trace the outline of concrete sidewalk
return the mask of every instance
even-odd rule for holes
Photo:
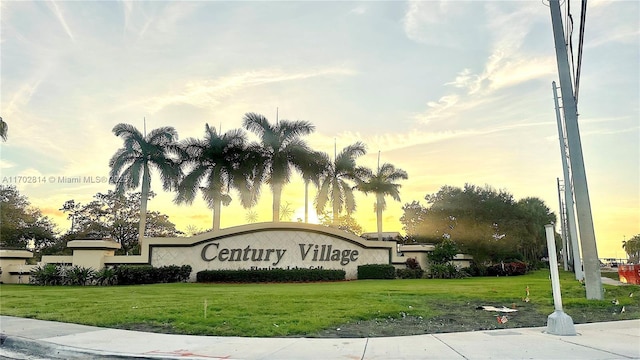
[[[115,359],[132,358],[157,359],[395,359],[640,359],[640,320],[634,320],[576,325],[578,336],[559,336],[544,334],[545,328],[526,328],[457,333],[433,334],[401,337],[316,339],[312,338],[252,338],[174,335],[112,329],[4,316],[0,316],[0,329],[5,340],[0,350],[0,357],[19,359]]]

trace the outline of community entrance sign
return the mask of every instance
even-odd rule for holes
[[[190,281],[195,281],[197,272],[204,270],[228,270],[293,269],[300,268],[345,270],[345,279],[357,279],[357,266],[369,264],[390,264],[403,269],[408,258],[414,258],[423,269],[428,269],[428,255],[435,247],[430,244],[399,245],[396,241],[386,241],[368,240],[343,231],[323,226],[300,223],[274,222],[252,224],[223,229],[189,237],[165,238],[143,238],[140,255],[114,255],[120,244],[108,239],[96,240],[73,240],[66,245],[73,250],[73,255],[44,255],[41,264],[52,263],[88,267],[96,270],[115,265],[151,265],[155,267],[174,265],[190,265],[192,269]],[[29,252],[15,254],[2,250],[0,254],[0,264],[7,275],[0,280],[6,283],[19,283],[29,272],[34,265],[24,265],[25,259],[33,255]],[[469,266],[472,257],[462,254],[457,254],[452,264],[463,267]]]
[[[370,241],[345,232],[322,226],[296,223],[261,223],[229,228],[188,238],[146,238],[142,256],[148,256],[149,262],[152,266],[179,265],[191,265],[194,274],[202,270],[240,269],[257,270],[305,268],[310,269],[345,269],[347,279],[355,279],[357,275],[357,266],[365,264],[390,264],[394,262],[402,263],[405,259],[398,257],[395,242]]]

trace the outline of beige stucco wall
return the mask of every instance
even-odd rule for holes
[[[8,284],[13,283],[29,283],[29,273],[36,266],[32,265],[26,265],[26,260],[33,257],[33,253],[25,250],[14,250],[0,249],[0,266],[2,273],[0,276],[0,282]]]
[[[414,245],[401,245],[399,249],[404,256],[405,261],[409,258],[415,258],[424,270],[428,269],[428,254],[432,252],[435,246],[431,244],[416,244]]]
[[[67,246],[73,250],[73,255],[53,256],[42,256],[42,263],[49,263],[64,264],[92,268],[95,270],[99,270],[105,267],[106,261],[114,256],[114,251],[122,246],[118,243],[111,240],[74,240],[68,242]]]
[[[185,264],[191,265],[193,270],[191,280],[195,280],[196,273],[203,270],[227,269],[232,270],[240,269],[303,268],[345,269],[347,279],[357,279],[357,266],[367,264],[389,264],[394,260],[398,261],[395,251],[395,242],[368,241],[350,234],[319,226],[294,223],[270,223],[257,226],[252,224],[236,228],[234,232],[212,232],[192,238],[183,238],[182,244],[170,244],[160,239],[149,239],[148,243],[150,250],[148,255],[152,266],[178,265]]]
[[[434,248],[432,244],[399,245],[394,241],[367,240],[343,231],[318,225],[285,222],[275,223],[270,222],[244,225],[210,232],[191,237],[167,238],[144,238],[141,245],[141,254],[132,256],[115,256],[113,251],[121,245],[109,240],[77,240],[69,242],[68,246],[73,249],[73,256],[43,256],[43,263],[64,263],[99,269],[107,265],[130,264],[150,264],[155,267],[171,265],[188,265],[192,267],[191,281],[195,281],[196,273],[203,270],[225,269],[234,270],[238,269],[307,268],[340,269],[345,270],[347,279],[357,279],[357,266],[368,264],[391,264],[398,268],[404,268],[407,258],[415,258],[423,269],[428,269],[428,255]],[[468,256],[458,255],[453,263],[468,267]]]

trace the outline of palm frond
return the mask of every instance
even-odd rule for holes
[[[8,129],[8,126],[6,122],[0,116],[0,136],[4,142],[5,141],[7,140]]]
[[[346,182],[342,181],[341,182],[341,188],[343,189],[344,199],[344,203],[345,211],[349,214],[350,214],[355,211],[356,207],[356,204],[354,194],[352,188]]]
[[[255,133],[259,136],[262,137],[265,131],[273,129],[271,125],[267,119],[262,115],[255,113],[246,113],[243,118],[243,127],[248,130]]]
[[[326,177],[321,183],[318,192],[314,201],[317,213],[323,213],[327,202],[329,198],[329,191],[331,183],[330,178]]]
[[[282,139],[282,143],[286,144],[294,140],[299,139],[300,136],[311,134],[315,129],[314,125],[307,121],[297,121],[281,120],[278,125],[280,135]]]

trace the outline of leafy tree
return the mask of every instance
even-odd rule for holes
[[[425,196],[429,206],[425,208],[415,201],[403,207],[404,213],[401,220],[409,235],[436,243],[448,238],[452,239],[460,246],[462,251],[472,254],[477,262],[507,260],[519,257],[533,264],[546,254],[544,225],[554,221],[556,217],[539,198],[526,198],[516,202],[511,194],[504,190],[497,191],[488,186],[483,187],[467,184],[462,188],[444,185],[438,192]]]
[[[0,117],[0,136],[2,139],[2,140],[6,142],[7,139],[8,127],[7,123]]]
[[[376,196],[375,210],[377,215],[377,222],[378,240],[382,242],[382,213],[386,208],[385,196],[390,196],[397,201],[401,201],[399,194],[400,184],[395,183],[395,181],[408,179],[408,175],[404,170],[395,168],[393,164],[385,163],[379,167],[375,174],[369,169],[362,169],[362,173],[360,176],[359,184],[355,188],[367,194],[373,192]]]
[[[243,127],[259,136],[264,160],[262,169],[256,170],[255,173],[264,174],[264,180],[271,188],[273,196],[273,221],[278,222],[280,218],[279,212],[283,186],[290,182],[291,166],[299,168],[312,161],[313,154],[305,142],[299,137],[312,133],[315,128],[312,124],[306,121],[296,121],[282,120],[273,125],[262,115],[254,113],[246,113],[243,119]]]
[[[403,229],[406,233],[408,238],[415,241],[424,239],[421,238],[428,232],[425,229],[425,224],[428,213],[428,209],[420,204],[420,202],[414,200],[410,203],[406,203],[402,208],[403,214],[400,219],[400,221],[403,225]],[[422,242],[429,242],[425,239],[427,241],[419,241]]]
[[[535,197],[528,197],[518,201],[515,206],[516,210],[515,212],[516,220],[512,224],[512,230],[518,242],[517,247],[518,253],[522,254],[524,259],[530,262],[537,262],[546,252],[547,245],[544,225],[556,222],[556,217],[545,204],[543,200]]]
[[[0,247],[6,248],[25,249],[29,241],[34,239],[35,250],[38,251],[56,242],[56,232],[55,227],[50,219],[42,214],[40,210],[32,206],[26,196],[20,194],[15,186],[4,186],[0,185]]]
[[[636,263],[640,262],[640,234],[637,234],[630,239],[623,242],[622,247],[629,256],[629,262]]]
[[[76,226],[76,215],[77,217],[79,212],[81,208],[81,207],[80,203],[76,203],[75,200],[68,200],[63,204],[62,208],[58,209],[65,213],[69,213],[67,218],[72,221],[71,222],[70,233],[74,233]]]
[[[179,163],[171,156],[181,154],[180,148],[176,143],[178,136],[177,131],[172,127],[163,127],[153,130],[146,136],[133,126],[128,124],[118,124],[113,129],[113,133],[124,140],[124,146],[117,151],[110,160],[109,164],[111,168],[110,175],[110,181],[116,185],[116,191],[122,194],[125,190],[136,189],[139,185],[142,177],[140,216],[139,228],[138,232],[141,242],[145,231],[147,208],[147,201],[149,197],[151,176],[150,168],[154,167],[159,171],[164,190],[171,190],[175,187],[180,175]]]
[[[356,166],[356,158],[366,153],[366,148],[363,143],[358,142],[344,148],[341,152],[334,156],[334,162],[329,162],[320,181],[320,187],[316,199],[316,210],[318,214],[324,213],[327,202],[331,202],[333,221],[334,225],[338,224],[340,215],[343,208],[349,216],[356,209],[356,205],[353,190],[353,185],[347,181],[356,182],[359,180],[358,174],[364,170]]]
[[[446,264],[452,261],[459,250],[455,242],[449,239],[445,239],[441,243],[434,245],[434,251],[428,255],[430,261],[435,264]]]
[[[429,267],[429,271],[432,278],[452,278],[457,276],[458,270],[451,262],[458,252],[458,247],[452,239],[445,238],[443,241],[435,245],[434,250],[428,257],[431,263]]]
[[[106,193],[97,193],[91,202],[83,205],[72,200],[64,203],[68,204],[72,201],[77,206],[70,210],[62,210],[66,212],[73,212],[75,224],[74,228],[66,235],[68,239],[101,239],[106,237],[111,238],[120,243],[122,248],[119,252],[125,254],[140,253],[139,232],[141,192],[136,193],[120,194],[111,190]],[[147,224],[145,236],[150,237],[174,237],[182,234],[169,219],[167,215],[154,211],[146,213]],[[147,197],[151,198],[156,195],[151,191]]]
[[[239,129],[229,131],[220,135],[215,128],[205,124],[205,139],[188,138],[182,142],[185,157],[182,161],[182,165],[190,170],[181,180],[178,186],[176,202],[191,204],[198,190],[201,190],[204,198],[213,212],[213,231],[220,229],[220,213],[222,205],[226,206],[232,201],[229,191],[233,186],[241,189],[246,175],[242,164],[247,150],[245,133]],[[251,205],[251,201],[247,201],[250,197],[241,197],[243,205],[247,207]]]

